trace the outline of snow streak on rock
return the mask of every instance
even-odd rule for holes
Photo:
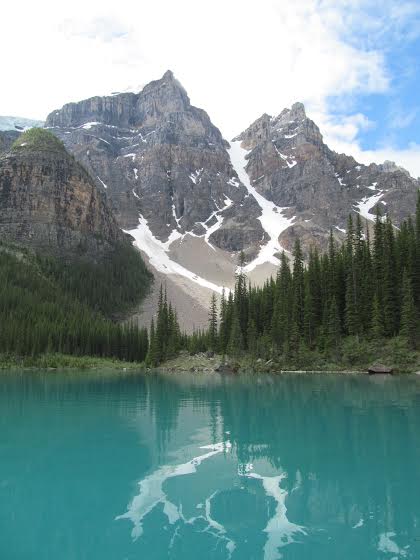
[[[197,275],[171,259],[168,253],[170,246],[174,241],[183,237],[181,233],[175,230],[172,231],[167,241],[163,242],[156,238],[151,231],[147,223],[147,220],[140,215],[138,227],[132,230],[124,231],[134,237],[136,246],[147,254],[150,263],[156,270],[165,274],[176,274],[185,277],[194,282],[204,287],[221,294],[224,288],[213,283]]]
[[[374,221],[375,219],[374,215],[369,211],[377,204],[384,194],[384,191],[378,191],[380,192],[369,197],[365,197],[355,205],[357,210],[360,214],[363,217],[367,220]]]
[[[246,156],[249,152],[241,147],[241,141],[231,142],[231,146],[229,152],[232,164],[237,173],[239,178],[247,189],[249,194],[253,196],[261,209],[262,213],[259,219],[264,230],[270,238],[266,245],[262,246],[257,257],[245,267],[245,272],[250,272],[259,265],[266,263],[271,263],[278,266],[279,261],[275,254],[283,250],[279,243],[279,237],[288,227],[292,225],[294,218],[287,218],[282,214],[285,209],[277,206],[258,193],[252,185],[248,176],[245,170],[247,163]]]

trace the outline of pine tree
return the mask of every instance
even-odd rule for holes
[[[228,355],[237,358],[243,355],[244,349],[244,342],[238,314],[236,308],[234,311],[231,328],[228,347]]]
[[[214,292],[211,297],[210,307],[209,312],[209,322],[208,335],[209,337],[208,342],[210,350],[215,351],[218,345],[217,335],[218,331],[218,317],[217,300]]]
[[[327,343],[327,347],[331,354],[337,359],[338,359],[340,349],[341,333],[341,329],[339,313],[337,303],[335,297],[333,297],[329,306],[328,315],[328,324]]]
[[[406,270],[404,270],[402,294],[402,303],[401,322],[400,333],[407,341],[410,347],[414,349],[416,345],[418,333],[416,311],[413,294],[412,286]]]
[[[293,255],[294,256],[293,275],[293,309],[293,323],[296,325],[299,337],[303,335],[304,317],[304,299],[305,295],[304,278],[304,274],[303,257],[301,249],[300,241],[297,239],[295,243]]]

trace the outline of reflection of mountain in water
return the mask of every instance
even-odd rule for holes
[[[327,542],[326,531],[353,539],[362,531],[376,551],[400,551],[403,556],[417,543],[407,536],[416,534],[418,519],[418,496],[399,493],[398,482],[408,477],[416,480],[420,454],[412,428],[418,420],[418,409],[414,405],[420,397],[420,385],[414,381],[387,380],[382,384],[367,378],[312,377],[262,378],[241,379],[213,378],[208,382],[181,376],[150,381],[149,397],[157,428],[162,432],[170,450],[172,438],[179,439],[179,431],[192,434],[191,412],[207,410],[207,421],[213,432],[200,437],[200,446],[223,435],[232,443],[232,454],[224,453],[223,443],[215,444],[214,450],[196,458],[197,466],[186,474],[185,469],[195,461],[179,462],[178,456],[195,456],[191,444],[177,450],[173,463],[159,468],[139,483],[139,494],[123,517],[130,517],[130,510],[141,512],[141,523],[150,510],[144,510],[145,501],[150,494],[150,483],[159,477],[159,490],[165,497],[163,502],[156,496],[153,508],[161,503],[168,518],[176,511],[176,522],[192,525],[203,522],[208,528],[204,530],[222,541],[230,552],[239,553],[247,532],[254,530],[266,535],[265,542],[259,543],[265,558],[277,558],[277,551],[296,541],[302,549],[313,546],[313,538],[327,550],[338,554],[342,547],[342,541]],[[207,492],[197,494],[192,510],[205,503],[200,514],[183,515],[185,499],[204,485]],[[177,495],[178,502],[171,502],[169,488]],[[249,509],[254,512],[250,520],[243,511]],[[182,531],[177,525],[173,531],[181,536]],[[237,503],[247,503],[246,507],[238,507]]]
[[[54,374],[13,376],[1,385],[0,408],[6,420],[18,404],[32,426],[42,427],[36,433],[48,433],[48,449],[62,472],[68,447],[80,460],[71,464],[71,474],[58,496],[72,495],[94,466],[101,466],[92,478],[102,477],[102,486],[110,490],[100,496],[109,521],[126,557],[162,558],[169,548],[168,558],[209,558],[202,552],[210,550],[213,558],[283,558],[287,559],[332,558],[366,560],[420,558],[420,522],[419,477],[420,384],[418,379],[388,379],[382,381],[365,377],[315,376],[268,376],[233,377],[177,375],[78,376]],[[50,500],[38,500],[37,519],[49,519],[51,490],[49,477],[32,489]],[[26,493],[9,492],[10,511],[18,511]],[[61,511],[63,531],[74,524],[71,507]],[[84,498],[99,501],[94,484],[84,487]],[[87,456],[79,434],[84,432],[94,453]]]

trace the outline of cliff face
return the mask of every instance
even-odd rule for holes
[[[333,229],[337,237],[343,237],[348,215],[359,213],[363,220],[374,221],[377,208],[382,215],[388,214],[397,225],[412,212],[420,182],[414,179],[403,169],[390,162],[380,165],[373,164],[366,166],[358,163],[352,157],[335,153],[326,145],[316,124],[306,116],[304,105],[297,103],[290,109],[285,109],[275,118],[265,114],[256,121],[234,140],[241,142],[241,146],[248,151],[246,170],[255,189],[278,206],[289,208],[288,212],[295,217],[293,224],[281,234],[281,244],[287,249],[291,249],[295,238],[299,237],[307,248],[313,244],[325,249],[329,230]]]
[[[0,158],[0,239],[20,244],[63,257],[88,256],[90,260],[97,260],[115,243],[123,240],[124,235],[118,227],[104,197],[87,173],[66,151],[60,142],[48,132],[36,128],[22,135],[9,152],[4,153]]]
[[[127,93],[106,97],[97,97],[78,103],[72,103],[50,114],[46,124],[95,178],[97,186],[105,192],[113,207],[120,226],[125,229],[135,229],[139,222],[139,214],[145,219],[153,235],[164,242],[173,231],[180,235],[189,233],[193,236],[208,237],[209,241],[220,248],[234,251],[256,246],[264,235],[258,216],[259,207],[238,179],[226,149],[228,145],[204,111],[192,106],[184,89],[169,70],[161,79],[151,82],[138,94]]]

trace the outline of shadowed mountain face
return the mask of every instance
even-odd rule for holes
[[[155,237],[165,241],[174,230],[180,235],[189,232],[195,236],[208,236],[211,242],[222,248],[235,251],[255,245],[263,238],[258,205],[239,181],[233,169],[226,149],[228,144],[203,110],[193,107],[184,89],[169,70],[161,79],[150,83],[139,94],[124,93],[106,97],[98,97],[66,105],[48,116],[46,125],[56,134],[93,175],[99,188],[105,191],[113,206],[120,226],[126,229],[137,228],[140,213]]]
[[[95,261],[114,244],[123,240],[125,236],[117,224],[103,194],[98,189],[87,173],[65,149],[61,142],[53,135],[42,129],[33,129],[22,134],[9,151],[0,156],[0,235],[2,240],[20,244],[61,257],[67,257],[88,255],[89,259]]]

